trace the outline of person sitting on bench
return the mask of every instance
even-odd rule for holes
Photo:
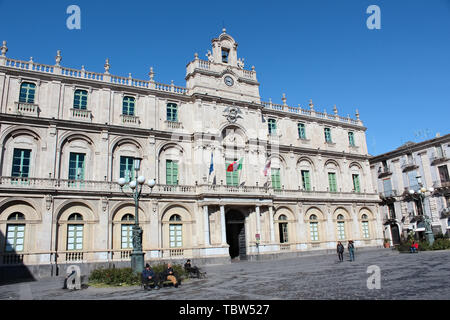
[[[199,267],[194,266],[192,267],[190,258],[188,259],[184,266],[185,271],[189,273],[198,278],[200,277],[200,272],[198,268]]]
[[[157,275],[151,268],[149,264],[146,264],[146,266],[142,273],[142,278],[144,286],[144,289],[147,290],[153,285],[155,289],[159,289],[158,283],[159,285],[159,280]]]
[[[417,253],[418,251],[418,243],[414,241],[413,241],[410,248],[410,252],[413,253]]]
[[[173,285],[177,288],[179,284],[179,283],[176,277],[171,263],[168,263],[167,269],[165,270],[164,274],[166,279],[172,282]]]

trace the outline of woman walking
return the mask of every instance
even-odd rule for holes
[[[354,261],[355,260],[354,253],[354,245],[352,240],[349,240],[348,243],[348,249],[350,257],[350,261]]]

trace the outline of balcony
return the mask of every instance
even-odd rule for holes
[[[134,124],[139,125],[140,123],[139,117],[137,116],[131,115],[127,115],[123,114],[119,116],[121,117],[121,122],[124,124]]]
[[[390,199],[395,197],[398,196],[397,191],[395,190],[387,190],[379,193],[380,198],[385,199]]]
[[[402,172],[405,172],[417,169],[420,167],[412,160],[407,160],[403,162],[401,166]]]
[[[210,185],[206,184],[200,185],[156,185],[151,192],[149,185],[143,185],[143,193],[148,194],[152,193],[152,196],[170,198],[198,198],[199,196],[208,197],[225,197],[231,200],[242,199],[250,199],[261,198],[293,201],[313,199],[337,199],[346,201],[365,200],[379,202],[378,194],[372,193],[338,192],[322,191],[309,191],[299,190],[277,189],[254,186],[242,186]],[[23,192],[41,194],[47,193],[70,194],[81,196],[88,194],[122,197],[122,193],[119,186],[116,182],[104,181],[78,181],[63,179],[35,178],[27,178],[27,184],[17,184],[17,178],[11,177],[0,177],[0,191],[5,192]]]
[[[182,128],[182,124],[181,122],[171,121],[165,121],[166,127],[166,129],[177,129]]]
[[[71,117],[74,119],[84,121],[92,121],[93,115],[92,117],[92,112],[88,110],[77,109],[71,108],[70,111],[71,113]]]
[[[447,162],[450,158],[447,157],[445,153],[446,152],[440,151],[442,152],[434,153],[433,153],[430,159],[431,166],[432,165],[438,165]]]
[[[382,178],[386,177],[390,175],[392,175],[392,169],[391,171],[390,166],[380,166],[378,170],[378,178]]]
[[[18,114],[20,115],[39,116],[40,109],[39,108],[37,104],[20,102],[15,102],[17,115]]]

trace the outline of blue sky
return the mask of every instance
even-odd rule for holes
[[[377,155],[395,149],[407,141],[417,142],[450,132],[450,0],[369,0],[249,1],[135,1],[77,1],[22,1],[19,7],[15,1],[0,0],[0,39],[8,42],[8,57],[25,60],[33,56],[34,61],[53,65],[57,49],[62,50],[63,66],[102,72],[106,57],[110,58],[111,74],[126,76],[131,73],[134,78],[148,79],[149,66],[155,67],[155,81],[169,84],[172,79],[178,86],[185,86],[185,68],[197,51],[203,60],[211,45],[211,39],[218,36],[224,26],[239,44],[238,55],[245,59],[246,69],[256,66],[262,100],[281,103],[282,93],[286,94],[288,104],[306,107],[312,98],[317,110],[331,112],[335,103],[341,115],[355,115],[355,109],[359,109],[362,121],[367,128],[366,136],[370,155]],[[81,30],[70,30],[66,27],[67,7],[73,3],[81,8]],[[377,4],[381,10],[381,30],[369,30],[366,25],[368,5]]]

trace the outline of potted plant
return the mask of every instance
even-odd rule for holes
[[[390,248],[390,239],[386,238],[384,240],[384,248]]]

